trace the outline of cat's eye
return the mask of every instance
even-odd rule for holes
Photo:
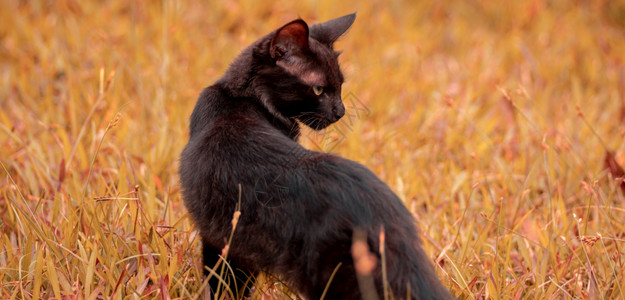
[[[324,88],[321,86],[314,86],[312,88],[314,93],[316,93],[314,94],[318,96],[320,95],[324,92]]]

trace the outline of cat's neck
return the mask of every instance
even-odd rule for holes
[[[256,97],[252,84],[255,74],[253,67],[253,49],[251,45],[243,51],[231,64],[224,74],[215,84],[219,85],[231,95],[238,98],[249,98]]]
[[[254,53],[254,49],[264,48],[268,47],[269,39],[261,39],[247,48],[235,59],[226,72],[216,83],[223,90],[233,98],[244,99],[252,99],[259,104],[265,111],[265,115],[267,119],[273,126],[281,131],[290,138],[296,141],[299,137],[300,133],[299,125],[295,119],[287,117],[276,110],[271,104],[268,94],[261,94],[257,86],[255,86],[255,77],[256,75],[255,66],[260,58]]]

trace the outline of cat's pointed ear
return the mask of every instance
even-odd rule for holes
[[[308,51],[309,47],[308,41],[309,35],[309,29],[307,24],[303,20],[299,19],[291,22],[278,29],[271,41],[270,50],[270,54],[272,58],[278,59],[282,57],[303,52]]]
[[[336,40],[348,30],[353,23],[356,17],[356,12],[351,14],[347,15],[331,20],[319,24],[315,24],[310,27],[310,36],[318,41],[331,47]]]

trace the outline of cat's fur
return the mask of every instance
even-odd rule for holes
[[[389,187],[362,165],[335,155],[307,150],[298,144],[299,126],[297,120],[315,129],[322,129],[341,118],[346,113],[341,98],[342,75],[332,45],[351,25],[356,17],[352,14],[310,27],[302,20],[295,20],[255,42],[238,56],[222,78],[201,93],[191,117],[190,139],[181,156],[180,174],[185,204],[201,235],[203,247],[204,264],[209,267],[214,266],[231,232],[231,221],[241,192],[241,215],[229,249],[228,258],[230,264],[236,271],[237,281],[231,281],[231,288],[240,292],[248,275],[263,271],[279,275],[301,295],[308,299],[319,299],[337,265],[341,263],[326,295],[326,299],[361,299],[351,251],[354,229],[365,231],[370,249],[379,260],[373,275],[377,292],[382,295],[382,282],[379,247],[379,233],[382,226],[386,233],[386,265],[390,288],[395,297],[402,298],[409,292],[413,299],[446,299],[451,297],[436,277],[431,263],[423,250],[411,214]],[[216,289],[217,280],[210,280],[211,288]],[[323,93],[316,95],[322,86]]]

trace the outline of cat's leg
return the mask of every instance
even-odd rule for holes
[[[234,261],[228,261],[228,265],[224,265],[223,260],[216,269],[212,270],[217,264],[220,261],[221,249],[216,249],[209,246],[203,246],[203,255],[204,275],[208,276],[212,273],[212,275],[209,281],[209,286],[213,294],[217,292],[227,292],[229,288],[237,299],[241,299],[245,296],[251,296],[251,290],[256,274],[251,274],[241,267]],[[227,284],[227,289],[222,282],[221,287],[217,275],[221,274],[222,269],[225,266],[222,278]]]
[[[252,296],[252,288],[254,284],[254,281],[258,275],[258,272],[250,272],[250,270],[241,267],[234,261],[229,261],[230,267],[232,268],[236,282],[236,286],[238,290],[235,294],[237,299],[243,299],[243,297],[248,297]],[[234,288],[231,283],[232,288],[234,292]]]
[[[320,299],[324,292],[325,291],[324,299],[360,300],[363,299],[359,289],[355,274],[355,270],[353,264],[350,259],[345,259],[340,266],[335,266],[336,269],[332,268],[327,269],[324,273],[323,279],[316,283],[313,299]],[[334,273],[334,277],[331,279],[331,274]]]
[[[202,248],[203,260],[203,272],[205,277],[209,276],[212,272],[209,270],[215,267],[220,259],[219,256],[221,252],[215,249],[205,245],[204,244]],[[212,274],[209,280],[209,285],[210,289],[213,294],[218,290],[219,281],[215,277],[217,276],[214,274]],[[219,267],[214,270],[218,275],[220,269]]]

